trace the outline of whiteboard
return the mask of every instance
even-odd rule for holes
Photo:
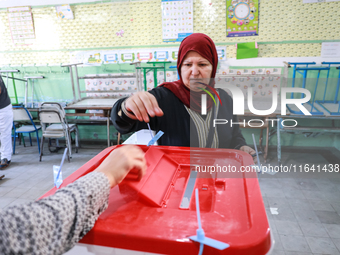
[[[71,4],[78,3],[97,2],[102,2],[104,1],[86,0],[28,0],[30,1],[24,0],[0,0],[0,8],[4,8],[18,6],[41,6],[52,5]]]

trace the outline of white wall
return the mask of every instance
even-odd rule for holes
[[[262,58],[246,59],[242,59],[238,60],[234,58],[230,58],[223,62],[223,67],[228,66],[284,66],[283,62],[316,62],[316,65],[321,65],[321,62],[340,62],[340,58],[332,58],[312,57],[289,57],[285,58]],[[222,66],[222,61],[221,64]]]
[[[14,7],[17,6],[39,6],[52,5],[71,4],[76,3],[95,2],[101,2],[103,1],[87,0],[28,0],[30,1],[24,0],[0,0],[0,8]]]

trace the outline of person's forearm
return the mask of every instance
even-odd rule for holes
[[[145,123],[139,121],[134,118],[131,118],[131,115],[133,116],[133,114],[130,115],[129,112],[127,115],[126,112],[128,110],[123,111],[122,106],[123,102],[127,99],[119,99],[113,107],[111,113],[111,119],[113,124],[119,133],[124,134],[137,131],[147,127]]]
[[[109,181],[103,173],[95,172],[83,177],[52,195],[48,197],[25,205],[14,206],[0,212],[0,250],[0,254],[4,255],[9,254],[62,254],[71,248],[93,227],[95,222],[101,213],[107,208],[110,189]]]
[[[128,117],[123,110],[121,106],[126,98],[125,99],[121,99],[116,102],[111,111],[111,118],[112,122],[115,127],[121,134],[125,134],[131,132],[136,131],[135,128],[137,124],[138,121],[134,119]]]
[[[240,131],[239,134],[233,137],[231,142],[231,146],[230,148],[236,149],[240,149],[242,146],[247,145],[243,136]]]

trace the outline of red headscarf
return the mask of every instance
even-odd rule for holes
[[[196,92],[192,91],[183,84],[181,73],[181,66],[184,59],[186,55],[189,51],[195,51],[210,62],[213,67],[212,71],[211,78],[215,78],[215,76],[218,64],[218,57],[215,45],[211,38],[204,34],[200,33],[194,33],[183,40],[178,51],[177,70],[180,78],[181,79],[175,82],[166,82],[160,85],[165,87],[172,91],[187,107],[197,112],[201,112],[201,94],[206,92]],[[207,110],[211,109],[213,103],[212,99],[208,96],[207,105]],[[214,87],[214,81],[209,84],[212,87]],[[210,90],[208,86],[206,89]]]

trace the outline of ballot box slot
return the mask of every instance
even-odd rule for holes
[[[195,185],[197,176],[197,172],[191,170],[190,173],[183,196],[180,206],[180,209],[189,209],[190,202],[192,198]]]

